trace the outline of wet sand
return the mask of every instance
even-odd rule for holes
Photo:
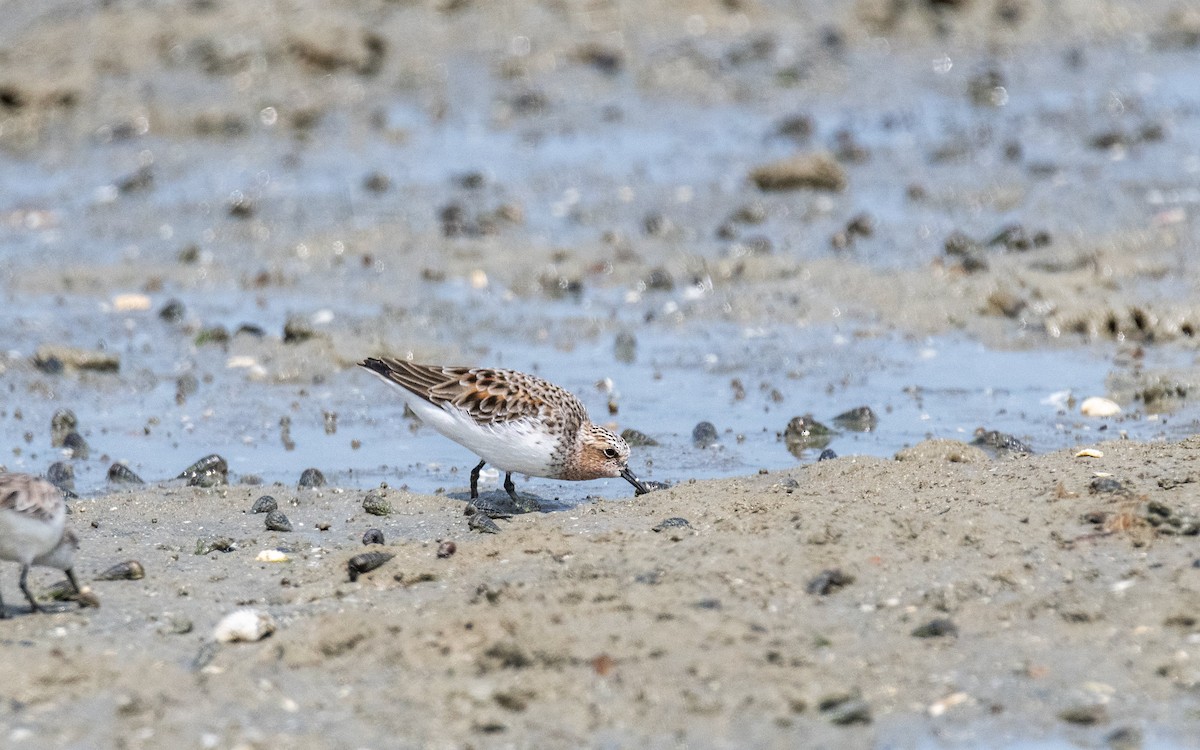
[[[1192,87],[1200,20],[1174,4],[862,3],[794,7],[757,2],[557,5],[473,2],[278,4],[265,11],[210,0],[156,5],[11,2],[0,38],[0,321],[9,333],[0,353],[4,467],[37,472],[68,459],[81,479],[71,521],[83,540],[78,571],[102,606],[26,615],[10,564],[0,568],[10,619],[1,623],[0,739],[18,747],[1035,747],[1192,747],[1200,733],[1200,498],[1189,396],[1195,392],[1197,112]],[[719,326],[799,334],[822,329],[843,340],[960,335],[1003,350],[1099,348],[1113,363],[1107,392],[1125,408],[1116,420],[1085,421],[1069,401],[1051,453],[993,456],[956,440],[923,441],[892,456],[840,458],[729,478],[687,481],[635,500],[621,484],[520,483],[551,510],[500,521],[500,535],[471,533],[462,514],[466,469],[438,474],[444,494],[401,489],[424,439],[355,372],[354,360],[382,353],[525,367],[548,348],[562,359],[628,331],[639,337],[639,371],[670,381],[652,343]],[[805,380],[803,354],[768,383],[750,349],[720,367],[721,392],[694,394],[706,419],[753,408],[769,441],[791,415],[834,401],[841,385]],[[307,468],[283,448],[282,415],[310,447],[336,397],[342,443],[362,432],[397,446],[386,466],[321,465],[337,486],[257,485]],[[230,454],[248,444],[266,447],[233,465],[232,485],[202,489],[159,480],[130,490],[105,486],[104,469],[118,459],[143,472],[155,443]],[[49,414],[63,406],[79,411],[93,456],[69,459],[49,446]],[[213,643],[218,621],[243,607],[270,614],[275,632],[253,643]],[[116,353],[117,373],[38,365],[45,344]],[[346,568],[369,528],[382,530],[390,560],[351,583]],[[272,494],[294,530],[269,532],[252,504]],[[374,517],[361,504],[382,478],[393,513]],[[126,559],[145,566],[141,580],[96,580]],[[1164,439],[1091,441],[1162,423]],[[688,437],[634,457],[667,466]],[[632,425],[627,402],[611,421],[653,433],[653,414]],[[816,172],[777,165],[798,154],[818,159]],[[724,384],[737,378],[752,396],[739,406]],[[38,570],[34,588],[46,589],[58,574]]]
[[[90,582],[102,607],[6,620],[5,733],[31,746],[403,747],[518,746],[796,746],[827,747],[1030,746],[1047,739],[1099,747],[1116,735],[1150,747],[1188,747],[1200,728],[1196,707],[1200,551],[1196,537],[1164,534],[1200,520],[1193,442],[1153,447],[1126,442],[1098,444],[1103,458],[1078,458],[1071,452],[996,461],[961,443],[934,440],[891,460],[846,457],[780,473],[685,484],[638,499],[606,498],[558,512],[517,516],[496,536],[467,532],[460,499],[385,491],[395,514],[378,518],[362,511],[363,491],[231,487],[138,489],[75,502],[72,520],[81,533],[83,579],[129,558],[144,564],[144,580]],[[212,645],[213,629],[224,615],[245,606],[271,614],[279,629],[260,642]],[[346,567],[367,528],[380,528],[393,559],[350,584]],[[268,491],[294,525],[291,533],[268,532],[249,506]],[[284,549],[286,562],[256,562],[259,552]],[[195,554],[221,537],[232,542],[230,551]],[[685,518],[688,525],[652,530],[667,518]],[[445,539],[457,546],[448,559],[436,556]]]

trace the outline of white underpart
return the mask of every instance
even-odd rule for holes
[[[24,565],[32,564],[35,559],[53,551],[62,537],[65,523],[65,510],[58,513],[49,520],[45,520],[4,508],[0,513],[0,559],[18,562]]]
[[[552,465],[552,460],[559,438],[548,433],[538,420],[527,418],[481,426],[462,409],[449,404],[436,405],[392,383],[403,392],[409,408],[428,426],[470,450],[492,466],[503,471],[542,477],[554,477],[560,468]]]

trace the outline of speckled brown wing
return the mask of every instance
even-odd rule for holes
[[[495,424],[527,417],[540,419],[548,428],[560,422],[575,428],[587,420],[586,410],[576,397],[563,389],[540,378],[515,371],[490,368],[451,367],[419,364],[400,360],[370,358],[359,364],[434,404],[450,404],[465,410],[478,424]]]
[[[44,521],[52,520],[64,502],[61,491],[51,483],[33,476],[21,474],[2,474],[0,478],[0,509],[13,511],[22,515]]]

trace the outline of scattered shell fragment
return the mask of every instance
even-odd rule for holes
[[[278,509],[278,504],[275,498],[269,495],[265,495],[258,498],[254,503],[251,509],[251,513],[257,514],[264,513],[269,513]]]
[[[216,551],[226,553],[234,551],[237,547],[236,543],[229,537],[214,537],[210,538],[198,538],[194,552],[195,555],[205,555],[211,552]]]
[[[107,478],[110,483],[120,485],[138,485],[146,483],[126,465],[118,462],[111,465],[107,473]]]
[[[995,430],[987,430],[983,427],[978,427],[970,444],[1001,453],[1010,454],[1033,454],[1032,448],[1015,436]]]
[[[1100,397],[1089,397],[1082,402],[1080,406],[1080,411],[1084,416],[1101,418],[1114,416],[1120,414],[1121,408],[1116,402],[1106,398]]]
[[[480,512],[472,514],[468,519],[468,528],[481,533],[500,533],[501,530],[498,524],[484,513]]]
[[[944,714],[949,709],[969,701],[970,697],[966,692],[955,692],[931,704],[928,708],[928,712],[930,716],[935,718]]]
[[[188,486],[210,487],[227,483],[228,473],[228,464],[219,454],[211,454],[198,460],[182,472],[177,478],[186,479]]]
[[[1079,458],[1102,458],[1104,455],[1102,451],[1096,449],[1088,448],[1087,449],[1083,449],[1077,452],[1074,457]]]
[[[265,526],[268,530],[280,532],[291,532],[293,527],[289,519],[280,510],[275,510],[268,513],[265,519]]]
[[[116,353],[104,350],[89,350],[57,345],[42,345],[36,350],[33,360],[34,365],[44,372],[59,372],[68,367],[75,369],[102,372],[118,372],[120,368],[120,356]]]
[[[120,580],[142,580],[145,576],[145,572],[143,566],[137,560],[129,560],[115,565],[102,572],[95,577],[95,580],[111,581]]]
[[[267,549],[259,552],[255,558],[257,562],[274,563],[280,563],[290,561],[288,555],[277,549]]]
[[[352,557],[347,563],[349,578],[350,582],[355,582],[360,575],[376,569],[394,557],[394,554],[383,552],[365,552]]]
[[[691,528],[689,521],[681,517],[671,517],[665,519],[653,527],[652,530],[657,533],[672,528]]]
[[[385,497],[373,491],[367,494],[363,500],[362,507],[367,513],[378,516],[386,516],[392,513],[392,506]]]
[[[381,545],[385,543],[384,536],[381,530],[376,528],[370,528],[363,534],[362,543],[365,545],[369,545],[376,544]]]
[[[151,301],[150,297],[144,294],[136,293],[126,293],[115,295],[112,301],[113,310],[118,312],[139,311],[149,310],[151,307]]]
[[[276,631],[276,623],[269,614],[249,608],[236,610],[227,615],[218,623],[213,632],[213,639],[220,643],[243,642],[256,642]]]
[[[37,599],[44,601],[75,601],[82,607],[91,607],[96,608],[100,607],[100,601],[89,586],[83,586],[81,590],[77,592],[68,580],[64,579],[56,582],[38,595]]]
[[[758,166],[751,170],[749,177],[760,190],[790,190],[805,188],[833,191],[844,190],[847,184],[846,172],[831,154],[824,152],[797,154],[789,158]]]

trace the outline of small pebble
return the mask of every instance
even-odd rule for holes
[[[75,431],[78,424],[77,418],[73,411],[69,409],[59,409],[54,412],[51,421],[51,443],[52,447],[62,447],[66,435]]]
[[[364,534],[362,538],[362,543],[365,545],[373,545],[371,544],[383,545],[385,542],[384,536],[381,530],[376,528],[369,528]]]
[[[822,451],[818,457],[817,462],[825,461],[834,459],[838,457],[837,453],[831,448],[827,448]]]
[[[278,504],[275,498],[269,495],[265,495],[258,498],[254,503],[250,511],[255,514],[262,513],[270,513],[278,509]]]
[[[364,499],[362,505],[364,511],[370,514],[378,516],[386,516],[392,513],[392,506],[385,497],[373,491],[367,494]]]
[[[997,451],[1004,451],[1021,454],[1033,454],[1032,449],[1022,441],[1014,436],[994,430],[986,430],[981,427],[976,429],[971,444]]]
[[[1096,477],[1089,483],[1089,492],[1092,494],[1114,494],[1129,495],[1133,494],[1133,488],[1132,483],[1105,476],[1106,477]]]
[[[692,437],[693,443],[696,448],[705,449],[717,443],[719,439],[717,430],[713,423],[706,421],[702,421],[695,426],[692,433]]]
[[[90,449],[85,439],[77,432],[72,431],[66,434],[63,440],[63,448],[70,450],[72,458],[83,460],[88,460],[90,453]]]
[[[448,558],[455,554],[457,547],[454,541],[445,540],[440,542],[436,554],[438,558]]]
[[[825,569],[807,583],[805,589],[807,593],[823,596],[834,592],[854,582],[854,576],[845,573],[838,569]]]
[[[1121,408],[1116,402],[1106,398],[1100,397],[1089,397],[1082,402],[1080,406],[1080,413],[1086,416],[1100,418],[1111,417],[1120,414]]]
[[[653,527],[652,530],[657,533],[661,532],[667,529],[676,528],[692,528],[687,519],[680,517],[671,517],[665,519]]]
[[[64,491],[74,492],[75,486],[74,468],[69,464],[64,462],[55,462],[48,467],[46,473],[47,480]]]
[[[247,608],[234,611],[222,619],[214,629],[213,638],[217,643],[246,642],[254,642],[260,640],[274,632],[277,626],[272,617],[267,613]]]
[[[637,342],[634,334],[623,330],[616,335],[614,343],[614,356],[617,361],[623,363],[630,364],[636,361],[636,356]]]
[[[165,303],[158,313],[159,318],[168,323],[178,323],[182,321],[185,315],[185,308],[182,302],[177,299],[172,299]]]
[[[299,481],[299,488],[316,488],[326,486],[326,481],[322,472],[315,468],[308,468],[303,471]]]
[[[281,532],[292,532],[292,525],[289,519],[280,510],[275,510],[268,513],[265,519],[265,527],[269,530]]]
[[[918,627],[912,631],[911,635],[920,638],[927,638],[949,636],[958,636],[958,628],[952,621],[946,618],[938,618]]]
[[[1106,709],[1100,705],[1087,705],[1067,708],[1059,712],[1058,717],[1065,722],[1082,726],[1089,726],[1108,721]]]
[[[632,447],[647,447],[658,446],[659,442],[653,438],[635,429],[626,429],[621,432],[621,437]]]
[[[286,322],[284,328],[283,342],[289,344],[294,344],[303,342],[313,338],[317,335],[315,330],[310,322],[305,316],[296,315],[289,318]]]

